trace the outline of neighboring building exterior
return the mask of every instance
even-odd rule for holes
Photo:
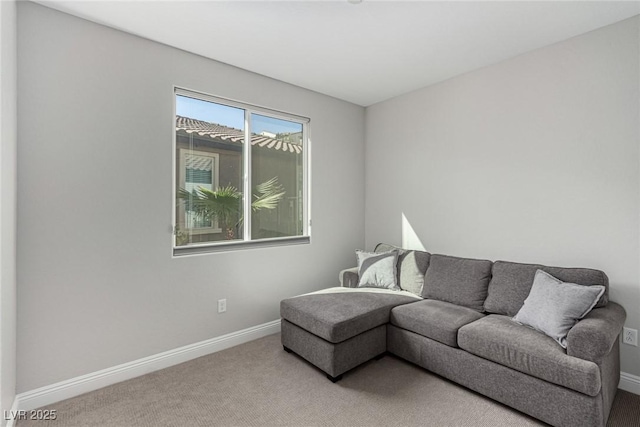
[[[275,209],[264,209],[252,213],[252,239],[301,235],[303,227],[302,202],[303,177],[302,132],[279,134],[265,132],[251,135],[252,179],[252,187],[276,177],[286,193]],[[191,191],[199,187],[214,191],[220,188],[230,186],[242,191],[244,131],[182,116],[176,116],[176,188]],[[215,221],[207,221],[185,210],[184,203],[178,200],[176,206],[177,245],[216,241],[239,237],[243,227],[233,227],[232,231],[222,229]]]

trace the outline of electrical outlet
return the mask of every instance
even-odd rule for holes
[[[623,330],[623,343],[635,346],[638,346],[638,331],[635,329],[624,327]]]
[[[225,299],[222,299],[218,300],[218,313],[222,313],[226,312],[227,302],[227,300]]]

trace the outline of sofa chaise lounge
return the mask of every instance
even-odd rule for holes
[[[388,352],[554,426],[605,427],[619,381],[619,336],[626,314],[621,306],[608,300],[608,278],[604,272],[594,269],[549,267],[542,265],[460,258],[399,249],[397,278],[413,291],[358,288],[359,277],[357,269],[344,270],[340,275],[342,286],[287,299],[281,302],[282,343],[285,350],[297,354],[322,370],[334,383],[352,368]],[[570,329],[562,347],[554,338],[512,320],[523,306],[532,289],[534,278],[539,270],[570,284],[605,287],[593,309]],[[396,248],[380,244],[375,253],[385,253]]]

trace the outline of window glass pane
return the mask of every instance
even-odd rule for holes
[[[191,150],[184,153],[185,180],[185,184],[182,188],[191,193],[195,190],[202,188],[210,191],[214,191],[213,182],[213,175],[215,171],[215,157],[204,154],[196,154]],[[197,229],[214,228],[214,220],[197,214],[196,212],[189,210],[185,212],[185,221],[186,229]]]
[[[303,131],[302,124],[258,114],[251,114],[251,165],[252,213],[251,232],[252,240],[303,235]]]
[[[243,202],[242,198],[243,180],[244,110],[193,98],[176,95],[176,230],[175,237],[177,246],[242,239]]]

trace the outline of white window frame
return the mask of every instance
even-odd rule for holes
[[[192,90],[174,86],[172,126],[173,141],[172,152],[172,220],[171,224],[172,236],[172,256],[199,255],[215,252],[235,250],[311,243],[311,144],[309,130],[310,119],[302,116],[253,105]],[[175,127],[176,109],[176,95],[185,96],[241,109],[245,112],[245,121],[244,125],[245,141],[250,141],[251,135],[251,114],[257,114],[301,124],[302,128],[303,183],[302,188],[303,198],[303,228],[302,235],[285,237],[251,240],[251,155],[251,143],[243,143],[243,208],[246,217],[243,223],[243,240],[209,242],[176,247],[176,173],[184,174],[176,169],[176,152],[177,144]]]
[[[219,154],[215,153],[188,149],[180,149],[180,159],[179,184],[181,188],[186,188],[186,155],[189,154],[195,155],[203,157],[208,157],[213,159],[212,184],[213,192],[219,187]],[[220,233],[223,231],[219,226],[217,219],[212,220],[212,227],[195,228],[191,228],[184,230],[193,235]],[[186,221],[186,210],[182,208],[182,212],[185,217],[185,223]]]

